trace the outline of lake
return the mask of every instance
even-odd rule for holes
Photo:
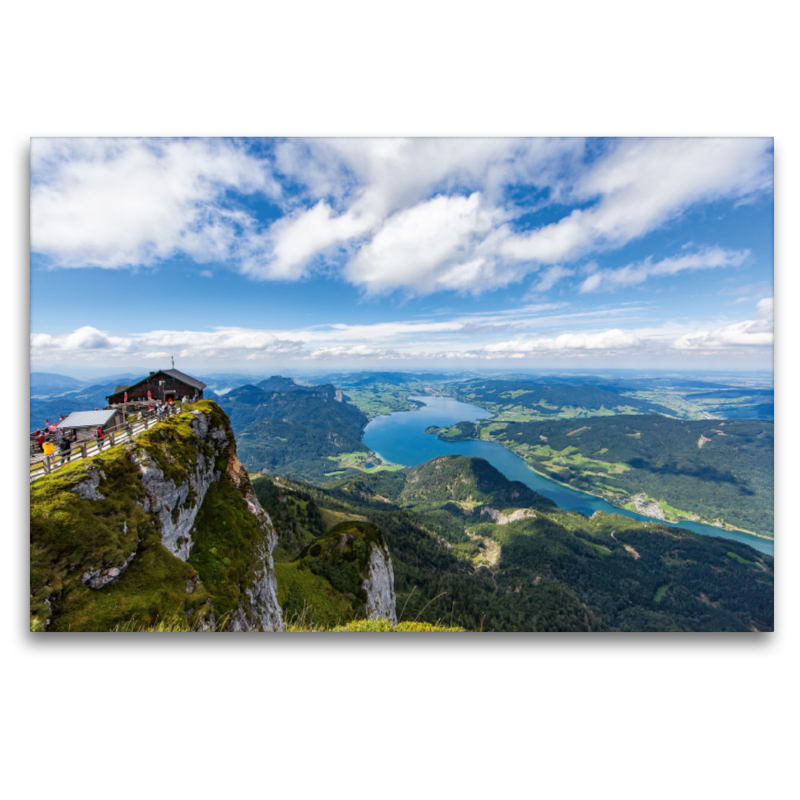
[[[444,427],[463,421],[475,421],[491,418],[492,414],[484,409],[448,397],[410,397],[426,405],[415,411],[399,412],[373,419],[366,427],[363,438],[364,444],[387,461],[406,466],[415,466],[442,455],[462,455],[484,458],[509,479],[519,481],[552,500],[561,508],[580,512],[588,516],[597,511],[619,514],[646,522],[654,522],[687,529],[703,534],[725,538],[744,543],[763,553],[774,555],[774,542],[744,532],[724,530],[694,522],[668,523],[614,506],[602,499],[563,485],[535,472],[519,457],[498,443],[482,441],[444,442],[433,435],[424,433],[425,429],[433,425]]]

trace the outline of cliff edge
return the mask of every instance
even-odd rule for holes
[[[271,519],[258,502],[246,471],[236,455],[236,444],[227,416],[213,401],[202,401],[140,435],[132,442],[63,468],[31,485],[31,630],[109,631],[134,621],[146,626],[179,614],[195,629],[243,631],[250,630],[273,631],[284,630],[272,557],[277,538]]]

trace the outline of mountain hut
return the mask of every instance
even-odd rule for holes
[[[112,429],[121,424],[123,420],[121,411],[114,409],[102,409],[104,410],[92,411],[72,412],[67,418],[59,423],[57,427],[59,430],[72,432],[75,436],[77,441],[92,440],[98,426],[104,430]]]
[[[109,406],[119,405],[125,403],[125,395],[127,392],[127,402],[147,402],[149,391],[153,400],[167,401],[171,398],[175,403],[185,396],[194,399],[202,399],[206,384],[175,369],[150,372],[148,376],[131,385],[119,385],[115,388],[114,393],[106,398]]]

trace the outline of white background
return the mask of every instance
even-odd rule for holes
[[[19,3],[3,14],[2,313],[6,325],[4,503],[14,511],[3,527],[3,785],[7,797],[240,797],[481,797],[494,796],[684,798],[789,797],[797,790],[791,761],[797,750],[797,541],[788,517],[794,489],[797,266],[798,160],[796,25],[783,3],[677,2],[666,4],[577,2],[547,5],[495,2],[162,3]],[[25,469],[29,314],[28,207],[28,140],[32,135],[774,135],[776,152],[777,492],[777,632],[769,635],[498,635],[441,637],[115,637],[104,635],[33,636],[27,632],[28,555]]]

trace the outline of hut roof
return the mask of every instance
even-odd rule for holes
[[[204,389],[207,385],[204,383],[175,369],[168,370],[162,370],[163,374],[168,375],[189,385],[197,389]]]
[[[116,409],[102,409],[104,410],[93,411],[73,412],[64,420],[58,424],[58,428],[75,428],[103,426],[113,419],[116,413]]]
[[[175,369],[168,370],[158,370],[137,381],[132,384],[126,386],[118,385],[112,394],[108,395],[107,399],[115,396],[125,391],[129,391],[146,382],[155,378],[159,375],[165,375],[182,382],[198,390],[206,388],[206,384]]]

